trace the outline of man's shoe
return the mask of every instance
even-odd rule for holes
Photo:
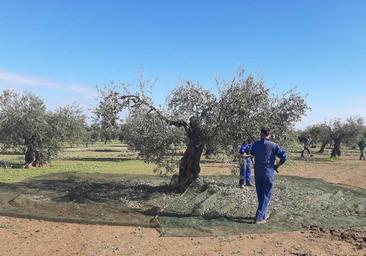
[[[247,183],[246,186],[254,187],[254,184],[252,183]]]
[[[267,222],[264,218],[264,220],[256,220],[255,224],[265,224]]]
[[[244,188],[244,184],[240,185],[239,187],[243,189]]]
[[[265,220],[269,219],[270,215],[270,213],[267,213],[265,217]]]

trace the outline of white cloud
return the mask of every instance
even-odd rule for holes
[[[0,85],[3,83],[13,88],[17,88],[21,87],[23,90],[25,86],[26,87],[30,87],[45,88],[55,90],[69,91],[71,92],[78,93],[92,97],[96,97],[97,93],[96,90],[84,85],[76,84],[68,84],[55,82],[43,77],[32,76],[23,74],[0,70]]]

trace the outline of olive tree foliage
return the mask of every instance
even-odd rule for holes
[[[286,92],[280,96],[272,95],[262,79],[257,80],[252,76],[245,77],[241,71],[230,81],[226,82],[222,82],[223,86],[220,92],[219,109],[220,109],[218,119],[221,123],[218,129],[220,144],[227,152],[233,153],[237,151],[237,145],[240,145],[243,139],[258,139],[260,128],[264,126],[271,128],[274,135],[274,140],[284,146],[289,146],[294,143],[296,137],[293,128],[293,124],[300,120],[308,108],[303,97],[293,90]]]
[[[153,171],[161,173],[166,172],[173,172],[177,163],[176,156],[184,145],[184,135],[183,130],[174,126],[170,126],[155,113],[152,113],[146,116],[146,111],[133,111],[127,118],[125,123],[121,127],[120,140],[127,144],[129,148],[138,152],[140,157],[142,157],[146,162],[155,163],[158,167]]]
[[[88,147],[89,144],[93,144],[96,142],[101,140],[101,134],[99,124],[95,123],[91,123],[93,124],[87,125],[86,130],[86,135],[84,141],[85,146]]]
[[[366,129],[365,122],[363,122],[363,124],[360,128],[356,135],[354,136],[352,136],[347,139],[343,142],[343,145],[348,146],[346,147],[356,148],[354,149],[358,148],[358,144],[359,142],[366,133]],[[363,121],[365,121],[364,119]]]
[[[82,140],[86,134],[85,129],[85,117],[77,106],[69,106],[61,107],[55,111],[47,111],[46,107],[41,99],[31,94],[26,94],[22,95],[12,91],[4,91],[0,96],[0,141],[5,148],[20,148],[25,154],[25,163],[26,167],[39,167],[57,155],[63,147],[63,142],[69,142],[74,143]]]
[[[118,137],[119,129],[119,108],[112,102],[103,100],[107,97],[106,91],[100,90],[100,95],[99,102],[98,106],[94,110],[95,116],[93,126],[94,131],[99,131],[99,138],[104,141],[105,144]]]
[[[354,144],[362,133],[364,128],[364,119],[355,117],[351,117],[343,121],[341,119],[337,119],[330,121],[327,125],[329,135],[333,143],[333,148],[331,153],[331,157],[335,158],[336,157],[341,156],[341,144],[352,140]]]
[[[118,110],[128,109],[129,113],[124,126],[124,137],[126,142],[134,148],[138,150],[145,159],[157,162],[163,159],[169,159],[178,162],[179,176],[179,185],[184,187],[190,184],[200,174],[200,159],[205,145],[212,142],[223,151],[230,153],[236,152],[243,139],[248,137],[257,138],[261,127],[268,126],[274,130],[277,140],[282,143],[287,142],[294,123],[300,120],[307,108],[304,98],[293,90],[281,96],[271,95],[269,91],[265,86],[263,80],[257,80],[251,75],[245,76],[243,71],[239,71],[231,81],[218,81],[219,90],[217,94],[191,81],[186,81],[171,92],[167,99],[166,107],[157,107],[143,90],[132,93],[128,88],[123,90],[105,90],[104,101],[115,105]],[[183,156],[176,158],[177,149],[182,149]]]

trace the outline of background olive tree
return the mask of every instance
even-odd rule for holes
[[[65,142],[75,143],[83,140],[86,135],[86,128],[85,117],[77,106],[67,106],[59,108],[55,111],[47,111],[45,105],[41,99],[31,94],[26,94],[22,95],[12,91],[4,91],[0,96],[0,142],[4,148],[20,148],[25,154],[25,163],[26,167],[32,166],[37,167],[41,166],[59,153],[63,147]]]
[[[109,95],[106,95],[107,92],[101,90],[99,91],[100,95],[99,102],[98,106],[94,110],[94,121],[92,127],[94,132],[98,131],[97,132],[100,140],[104,141],[105,144],[110,141],[119,137],[120,128],[119,125],[119,108],[109,101],[103,100]],[[94,137],[97,134],[93,133]]]
[[[185,81],[169,94],[165,107],[157,107],[143,90],[132,92],[126,85],[122,90],[106,89],[103,93],[103,104],[113,106],[113,109],[119,112],[128,108],[128,115],[122,128],[124,140],[132,147],[138,150],[143,158],[159,164],[168,162],[177,163],[179,171],[179,185],[185,187],[198,177],[200,170],[200,159],[206,144],[212,144],[229,154],[233,153],[246,137],[258,138],[260,127],[265,126],[271,127],[275,133],[277,141],[284,144],[293,136],[292,132],[293,124],[301,119],[307,108],[304,98],[294,91],[288,92],[280,96],[272,95],[262,79],[256,79],[251,75],[245,76],[243,71],[239,71],[231,81],[218,81],[219,92],[216,94],[191,81]],[[182,145],[186,145],[182,152],[183,156],[177,159],[176,155]]]
[[[363,118],[351,117],[343,121],[339,118],[330,121],[318,124],[313,125],[308,127],[299,134],[299,140],[302,141],[309,135],[312,137],[314,144],[319,144],[320,146],[318,153],[324,153],[324,150],[327,145],[331,145],[333,147],[331,153],[331,157],[336,157],[341,155],[341,145],[344,144],[351,147],[357,147],[357,144],[365,130],[364,122]]]
[[[324,153],[325,147],[331,143],[332,142],[332,138],[331,138],[328,126],[326,123],[316,124],[308,127],[303,131],[300,133],[299,138],[300,142],[304,142],[304,141],[309,134],[311,136],[313,145],[318,144],[320,145],[320,149],[319,149],[318,153]]]
[[[361,135],[363,131],[364,127],[364,120],[361,118],[351,117],[343,121],[341,119],[337,119],[330,121],[327,125],[329,135],[333,143],[333,148],[331,153],[331,157],[335,158],[336,157],[341,156],[341,144],[347,142],[351,142],[356,145],[358,139]]]

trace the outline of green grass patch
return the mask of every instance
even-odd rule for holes
[[[68,172],[95,173],[130,174],[142,174],[153,175],[156,166],[137,159],[137,154],[128,150],[127,146],[116,142],[110,144],[98,143],[91,145],[87,148],[83,147],[68,147],[59,155],[58,159],[53,160],[48,166],[40,168],[34,168],[26,169],[22,168],[24,161],[24,155],[8,152],[0,155],[0,182],[8,182],[10,183],[24,180],[28,178],[57,173]],[[329,162],[330,164],[344,162],[344,158],[338,159],[330,158],[329,154],[320,155],[316,154],[312,157],[301,158],[299,153],[290,152],[290,158],[284,168],[291,168],[300,163],[322,163]],[[203,157],[201,162],[202,166],[218,162],[218,158],[207,160]],[[347,153],[352,152],[355,159],[358,159],[357,151],[348,149]]]
[[[94,173],[130,174],[147,174],[152,175],[155,165],[145,163],[144,161],[136,159],[136,154],[129,152],[125,146],[120,144],[118,145],[114,144],[110,145],[98,144],[87,148],[68,148],[60,155],[58,159],[54,160],[47,166],[40,168],[33,168],[25,169],[21,167],[24,162],[24,156],[17,154],[8,154],[0,155],[0,161],[6,164],[7,168],[0,168],[0,182],[9,182],[9,183],[21,181],[29,178],[56,173],[69,172]],[[11,168],[11,166],[16,167],[18,168]]]

